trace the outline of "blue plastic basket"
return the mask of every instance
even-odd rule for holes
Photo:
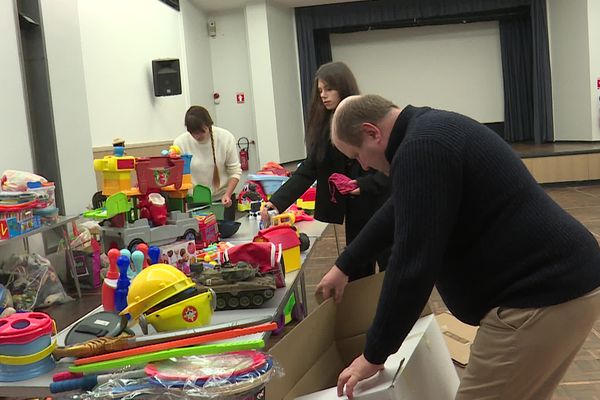
[[[266,195],[271,195],[281,187],[281,186],[290,178],[286,176],[268,175],[252,174],[248,176],[248,179],[260,183]]]

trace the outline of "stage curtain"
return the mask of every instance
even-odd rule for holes
[[[533,139],[533,113],[532,76],[533,60],[532,37],[529,14],[515,18],[501,19],[499,23],[504,92],[504,128],[502,136],[509,142],[517,142]]]
[[[397,28],[415,26],[496,20],[507,22],[504,26],[504,35],[512,38],[519,34],[523,34],[527,26],[530,31],[528,39],[532,49],[527,57],[533,65],[529,68],[519,67],[512,70],[521,73],[528,71],[528,75],[510,77],[509,81],[530,85],[527,91],[515,89],[512,84],[505,86],[505,99],[524,94],[526,98],[517,97],[517,103],[527,104],[524,112],[507,111],[509,116],[517,118],[517,121],[504,121],[513,128],[509,136],[504,139],[511,141],[525,140],[532,132],[536,141],[552,140],[552,107],[546,19],[545,0],[405,0],[401,2],[389,0],[375,0],[359,2],[295,8],[303,108],[307,112],[313,77],[319,65],[332,60],[329,38],[329,33],[352,32],[373,29]],[[533,125],[527,132],[518,132],[517,127],[527,123],[530,119]],[[511,54],[523,53],[525,44],[519,44],[519,49],[511,50]],[[506,65],[511,67],[517,61],[510,59],[503,62],[503,71]],[[520,18],[520,23],[508,21],[516,17]],[[529,15],[531,19],[521,18],[520,15]],[[518,32],[507,32],[508,29],[518,29]],[[503,56],[509,52],[503,48]]]
[[[533,55],[533,132],[535,143],[540,143],[554,140],[553,129],[552,91],[548,36],[546,2],[546,0],[531,0],[531,16]]]

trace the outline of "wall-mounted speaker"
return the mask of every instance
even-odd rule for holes
[[[152,61],[152,67],[154,90],[155,96],[165,96],[178,95],[182,93],[180,71],[180,64],[179,59],[160,59]]]

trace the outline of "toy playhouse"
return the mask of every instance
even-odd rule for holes
[[[300,241],[298,233],[294,226],[286,225],[277,225],[261,230],[253,239],[254,242],[270,242],[281,246],[283,254],[283,258],[284,268],[286,273],[300,269],[301,265],[300,250]]]

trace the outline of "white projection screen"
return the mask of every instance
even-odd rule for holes
[[[379,94],[391,100],[401,107],[407,104],[418,106],[427,106],[459,112],[484,123],[504,121],[504,103],[500,42],[498,21],[462,24],[442,25],[367,31],[330,35],[333,60],[346,62],[356,76],[361,92]]]

